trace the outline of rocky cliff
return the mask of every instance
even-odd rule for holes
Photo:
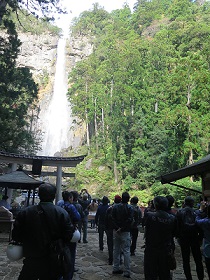
[[[17,66],[26,66],[30,68],[34,76],[36,77],[44,75],[49,74],[49,76],[54,76],[55,70],[56,53],[58,38],[49,34],[38,35],[34,35],[26,33],[19,33],[18,37],[21,40],[22,44],[20,48],[20,53],[17,60]]]

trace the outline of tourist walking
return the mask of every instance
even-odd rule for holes
[[[122,202],[118,204],[114,205],[112,212],[113,229],[113,242],[114,246],[113,253],[113,274],[120,274],[124,273],[124,277],[130,278],[131,271],[130,270],[130,240],[131,242],[130,234],[131,226],[133,219],[133,210],[132,206],[128,204],[129,200],[130,200],[130,196],[128,192],[123,192],[122,195]],[[124,259],[124,272],[120,267],[121,251],[123,253]]]
[[[154,199],[154,206],[157,211],[151,212],[147,212],[144,217],[145,231],[145,241],[144,264],[144,270],[145,280],[159,279],[160,280],[171,280],[170,272],[170,268],[168,262],[168,254],[171,249],[171,240],[175,234],[176,226],[175,217],[165,211],[168,205],[168,201],[165,197],[161,196],[156,196]]]
[[[183,208],[178,211],[176,215],[177,221],[177,229],[178,229],[177,233],[178,241],[180,245],[182,254],[183,266],[185,276],[187,280],[192,280],[191,270],[190,263],[190,253],[192,252],[193,257],[196,265],[197,276],[199,280],[204,280],[204,272],[202,260],[202,256],[200,248],[201,242],[202,244],[203,235],[199,227],[195,224],[196,216],[195,210],[193,209],[194,203],[194,198],[187,196],[184,202]]]
[[[102,251],[103,251],[104,247],[104,241],[105,225],[105,220],[106,212],[109,207],[109,201],[108,197],[104,196],[102,199],[102,204],[98,207],[95,218],[95,222],[98,228],[99,238],[99,250]]]
[[[39,195],[40,201],[39,205],[29,206],[18,213],[16,217],[12,234],[12,240],[23,244],[24,257],[22,270],[21,271],[18,280],[36,280],[40,279],[51,280],[57,280],[59,275],[57,273],[58,271],[57,262],[52,264],[50,258],[49,247],[52,242],[61,239],[66,243],[69,244],[73,235],[74,229],[68,214],[64,209],[53,204],[56,192],[56,188],[50,184],[45,183],[39,186]]]
[[[96,199],[92,199],[92,202],[89,204],[88,209],[89,213],[93,216],[94,216],[94,219],[93,217],[90,221],[91,225],[91,228],[95,228],[95,217],[97,211],[98,207],[98,202],[97,204]]]
[[[139,200],[138,197],[134,196],[131,200],[130,203],[133,208],[134,212],[134,217],[133,222],[131,226],[131,241],[130,252],[131,256],[135,256],[136,245],[139,231],[138,228],[139,226],[142,222],[142,212],[138,205],[137,205]]]
[[[84,218],[82,220],[81,218],[82,227],[83,239],[83,243],[88,243],[87,238],[88,219],[89,211],[88,212],[88,207],[91,202],[91,197],[89,193],[88,193],[86,189],[83,189],[80,194],[78,198],[78,201],[81,205],[83,209],[84,214]]]
[[[62,191],[63,203],[62,205],[60,201],[59,203],[60,207],[64,208],[68,213],[72,224],[73,224],[75,230],[77,229],[79,221],[81,220],[81,217],[74,204],[73,203],[73,193],[68,191],[64,191],[63,193]],[[74,272],[75,267],[76,251],[76,242],[70,242],[69,247],[71,254],[71,259],[72,263],[70,272],[68,276],[68,277],[65,278],[65,280],[72,280]]]
[[[200,205],[200,210],[196,218],[196,223],[202,230],[204,235],[203,246],[203,253],[205,260],[205,262],[209,279],[210,279],[210,205],[209,205],[204,201],[202,201]]]
[[[115,194],[114,201],[113,205],[109,206],[109,207],[106,212],[105,219],[105,230],[107,237],[108,255],[108,264],[111,265],[113,264],[113,227],[112,216],[112,212],[114,205],[120,203],[121,201],[121,196]]]

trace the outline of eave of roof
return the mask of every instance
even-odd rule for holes
[[[8,173],[0,176],[0,187],[5,187],[15,189],[34,189],[40,186],[43,182],[41,181],[39,181],[31,177],[22,171],[13,171],[15,172]]]
[[[9,153],[1,151],[0,152],[0,161],[7,163],[11,163],[26,164],[32,165],[33,164],[33,160],[37,160],[37,159],[42,161],[42,165],[45,166],[55,166],[72,167],[76,167],[76,165],[80,163],[85,157],[85,155],[83,155],[75,157],[59,157],[39,156],[34,156],[21,154]]]
[[[158,178],[161,182],[163,184],[169,183],[175,181],[189,176],[196,175],[202,176],[202,174],[209,172],[210,172],[210,154],[200,160],[192,164],[182,168],[170,173],[163,175],[162,175]]]

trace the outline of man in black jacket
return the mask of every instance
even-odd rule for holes
[[[145,213],[144,219],[145,231],[145,241],[144,264],[144,268],[145,280],[157,279],[164,280],[171,280],[170,272],[170,268],[168,262],[168,253],[172,246],[171,242],[176,230],[176,224],[175,217],[165,211],[168,206],[168,201],[165,197],[161,196],[156,196],[154,199],[155,212],[149,212]]]
[[[118,204],[114,205],[112,212],[113,229],[113,242],[114,246],[113,257],[113,274],[121,274],[124,272],[124,277],[130,278],[130,243],[131,239],[130,235],[131,225],[133,221],[133,214],[134,214],[132,206],[128,204],[130,197],[128,192],[124,192],[122,195],[122,202]],[[121,252],[123,253],[124,259],[124,271],[122,270],[120,268],[120,262]]]
[[[24,255],[23,266],[19,276],[18,280],[57,280],[58,278],[55,272],[58,269],[53,265],[52,267],[49,255],[49,244],[53,241],[61,239],[66,243],[70,242],[71,238],[72,238],[74,229],[70,221],[68,213],[62,208],[53,204],[54,198],[55,200],[56,188],[50,184],[47,183],[40,185],[39,190],[40,204],[28,207],[18,213],[14,224],[14,228],[12,232],[12,239],[23,244],[23,249]]]
[[[196,218],[196,213],[193,208],[194,204],[194,199],[189,196],[185,198],[184,207],[178,211],[176,215],[178,227],[177,235],[179,243],[181,248],[183,263],[183,267],[186,279],[188,280],[192,280],[192,277],[190,265],[190,253],[192,252],[193,257],[196,265],[197,276],[199,280],[204,280],[204,272],[202,259],[202,255],[200,247],[202,243],[203,237],[202,231],[198,228],[195,222]]]

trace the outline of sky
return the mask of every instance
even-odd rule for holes
[[[62,2],[63,7],[66,7],[68,11],[71,11],[70,18],[68,15],[68,19],[72,19],[79,16],[79,14],[86,10],[89,10],[93,8],[93,4],[95,3],[99,3],[99,5],[109,12],[113,11],[111,10],[121,9],[125,3],[127,3],[132,11],[133,9],[134,4],[138,1],[136,0],[61,0]],[[58,25],[61,27],[64,25],[62,24],[66,25],[66,17],[62,15],[62,19],[60,19]]]

